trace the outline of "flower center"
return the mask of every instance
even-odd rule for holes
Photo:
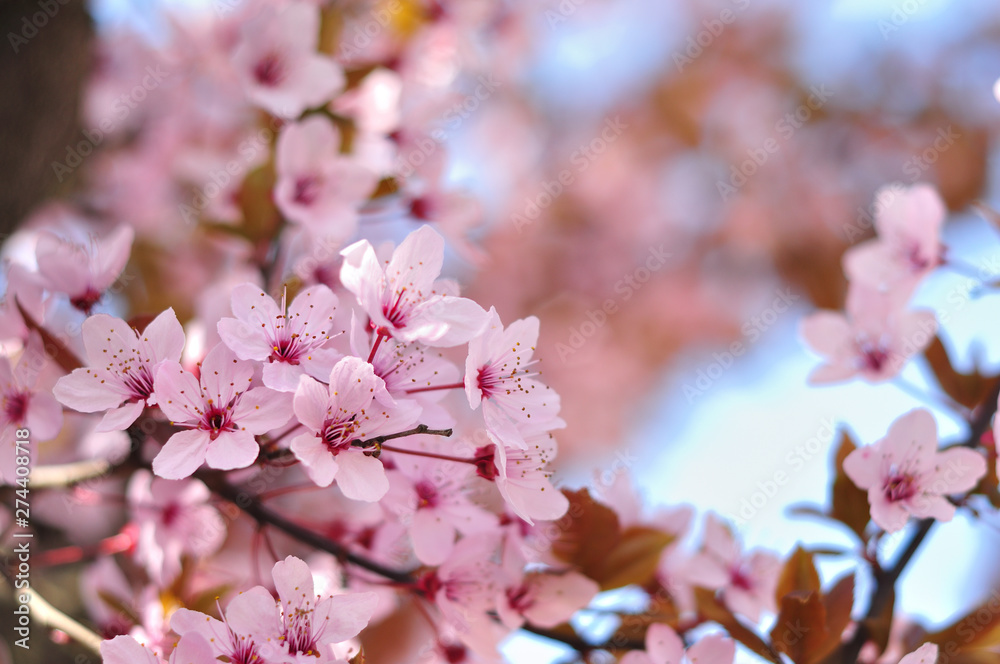
[[[209,432],[211,440],[216,440],[221,433],[235,431],[236,427],[231,420],[231,410],[220,408],[216,406],[212,406],[204,415],[200,428]]]
[[[280,55],[275,52],[270,52],[258,61],[253,70],[254,79],[262,86],[270,87],[274,87],[281,83],[287,76],[287,68]]]
[[[23,423],[27,413],[28,403],[28,394],[24,392],[15,392],[4,395],[2,406],[5,416],[9,422],[19,423]]]
[[[426,508],[434,508],[439,502],[439,495],[435,486],[429,482],[422,481],[416,484],[415,489],[418,499],[417,509]]]
[[[884,495],[889,502],[905,501],[916,495],[916,485],[915,478],[907,473],[892,473],[886,480],[883,486]]]
[[[70,302],[72,306],[89,315],[92,309],[101,298],[102,293],[89,286],[84,294],[71,298]]]
[[[352,440],[351,436],[358,428],[355,421],[356,415],[352,415],[349,419],[340,421],[330,420],[324,423],[324,427],[321,436],[329,451],[335,455],[350,448],[350,444]]]
[[[293,197],[294,202],[298,204],[307,206],[313,204],[318,198],[321,191],[322,182],[320,178],[313,175],[299,177],[296,179],[294,188]]]
[[[498,469],[495,463],[495,445],[482,446],[476,450],[474,458],[477,476],[493,482],[499,473]]]

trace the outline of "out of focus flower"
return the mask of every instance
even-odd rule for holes
[[[92,238],[88,245],[79,244],[49,231],[40,231],[36,248],[36,258],[39,272],[47,289],[54,292],[66,294],[74,307],[88,314],[121,273],[128,261],[135,233],[131,226],[121,225],[104,238]]]
[[[946,215],[945,205],[935,188],[922,182],[905,189],[899,184],[882,188],[876,195],[876,207],[875,226],[879,236],[850,249],[843,256],[844,269],[850,279],[884,291],[898,289],[909,295],[921,279],[943,262],[943,246],[940,241],[940,230]]]
[[[244,26],[241,40],[232,54],[232,59],[248,97],[252,102],[279,117],[289,119],[296,118],[306,109],[319,106],[332,99],[344,87],[344,75],[339,65],[331,58],[316,52],[319,38],[320,20],[319,8],[309,3],[292,1],[279,10],[267,8],[252,21]]]
[[[875,383],[892,379],[900,373],[908,360],[928,346],[933,339],[938,325],[932,311],[905,309],[905,300],[908,294],[898,291],[883,293],[865,285],[852,283],[847,297],[846,312],[820,311],[804,319],[801,326],[801,335],[811,348],[826,360],[809,375],[809,382],[813,384],[833,383],[859,376],[869,382]]]
[[[274,190],[275,203],[288,219],[301,225],[315,236],[332,235],[346,240],[354,234],[360,209],[374,189],[377,182],[375,173],[355,160],[340,153],[340,135],[335,126],[325,116],[313,115],[300,122],[287,125],[282,131],[278,141],[276,153],[277,180]]]
[[[896,419],[885,436],[874,444],[856,449],[844,460],[844,471],[857,486],[868,491],[872,520],[889,533],[903,529],[910,516],[949,521],[957,509],[945,496],[971,490],[987,470],[985,458],[969,448],[953,447],[939,452],[936,421],[927,409],[915,409]]]
[[[685,650],[683,642],[673,629],[664,624],[656,623],[648,628],[645,639],[646,645],[646,652],[634,651],[628,653],[620,660],[621,664],[731,664],[735,656],[735,644],[730,638],[717,634],[712,634],[702,638],[689,648]]]

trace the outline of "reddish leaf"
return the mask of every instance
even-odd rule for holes
[[[855,579],[853,573],[844,576],[825,594],[822,600],[826,613],[826,619],[827,639],[810,654],[810,663],[819,662],[832,653],[841,643],[843,634],[851,620],[851,612],[853,605]]]
[[[778,617],[771,633],[772,644],[774,649],[789,656],[797,664],[807,664],[817,658],[822,653],[828,638],[826,609],[818,592],[795,592],[782,598]]]
[[[840,443],[835,454],[835,476],[831,491],[831,517],[847,526],[863,541],[865,541],[864,531],[870,519],[869,505],[866,491],[857,487],[844,472],[843,463],[847,456],[857,448],[850,436],[843,431]]]
[[[587,576],[599,582],[597,578],[602,574],[607,557],[616,545],[620,537],[620,528],[617,516],[612,509],[593,500],[586,488],[578,491],[563,491],[569,501],[570,505],[566,515],[556,523],[560,532],[552,544],[553,553],[561,560],[574,566]]]
[[[990,389],[992,381],[977,369],[968,374],[959,372],[954,368],[942,341],[936,335],[924,352],[925,357],[933,372],[942,390],[951,398],[958,403],[969,408],[974,408],[983,401]]]
[[[602,590],[613,589],[633,584],[645,585],[652,581],[664,549],[673,541],[674,536],[655,529],[640,527],[631,527],[624,532],[604,559],[603,564],[592,578],[601,585]]]
[[[793,552],[786,562],[780,576],[776,589],[776,602],[780,605],[783,597],[797,591],[806,593],[820,590],[821,585],[819,576],[814,563],[813,554],[805,552],[799,545]]]

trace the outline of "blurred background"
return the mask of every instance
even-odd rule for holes
[[[504,321],[535,314],[543,321],[540,348],[544,378],[563,396],[557,479],[566,486],[610,486],[615,475],[627,470],[648,504],[688,504],[732,518],[746,544],[786,552],[802,539],[848,546],[849,538],[829,526],[788,515],[788,505],[825,501],[835,431],[846,426],[861,443],[876,441],[899,414],[922,403],[935,409],[943,438],[962,432],[953,414],[923,400],[924,368],[916,362],[898,384],[808,388],[804,380],[816,361],[796,336],[799,319],[817,308],[841,308],[846,286],[839,261],[845,249],[872,236],[872,194],[884,184],[935,183],[953,214],[944,235],[952,254],[1000,275],[997,232],[973,204],[997,205],[996,140],[1000,109],[992,89],[1000,74],[1000,5],[976,0],[857,0],[798,2],[791,0],[471,0],[461,3],[394,0],[386,30],[409,51],[382,54],[384,67],[421,72],[423,86],[449,101],[406,109],[442,130],[426,158],[439,163],[440,181],[363,217],[362,232],[372,238],[397,238],[420,222],[438,222],[453,244],[449,267],[471,297],[496,307]],[[0,48],[0,203],[5,233],[64,214],[85,215],[97,224],[134,223],[141,235],[132,261],[137,284],[124,294],[132,311],[156,311],[162,302],[187,302],[194,316],[204,283],[239,282],[231,249],[213,275],[193,271],[183,258],[220,250],[211,232],[189,228],[179,208],[208,180],[209,166],[237,141],[219,133],[233,122],[213,80],[221,54],[207,45],[242,0],[50,0],[56,9],[41,28],[32,23],[44,1],[2,0],[0,10],[5,45]],[[988,519],[975,528],[962,517],[940,527],[902,580],[900,610],[932,626],[992,590],[999,533]],[[943,336],[962,366],[998,364],[1000,345],[982,337],[983,322],[997,320],[998,303],[972,276],[936,275],[918,292],[918,301],[938,310],[955,290],[972,294],[950,312]],[[324,34],[351,35],[390,3],[333,1]],[[512,661],[559,661],[559,650],[524,637],[508,644]],[[167,73],[120,116],[122,98],[156,65]],[[778,471],[791,478],[770,495],[768,487]],[[116,118],[94,141],[94,127]],[[42,651],[34,661],[64,661]],[[830,576],[851,563],[824,566]],[[220,202],[213,221],[227,221]],[[430,215],[431,200],[447,211]],[[243,253],[256,250],[251,233]]]

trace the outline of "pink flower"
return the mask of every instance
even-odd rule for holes
[[[128,261],[134,236],[132,226],[122,225],[102,239],[92,238],[88,246],[81,245],[48,231],[40,231],[36,247],[36,258],[39,272],[43,278],[47,289],[68,295],[73,306],[88,314],[121,273]]]
[[[13,369],[8,358],[0,355],[0,433],[11,440],[15,437],[10,428],[26,428],[30,430],[32,440],[45,441],[54,438],[62,428],[63,418],[62,409],[53,396],[46,391],[33,389],[38,376],[48,361],[38,333],[32,333],[26,346],[16,365]]]
[[[869,382],[875,383],[892,379],[900,373],[907,361],[928,346],[937,330],[937,322],[931,311],[912,311],[905,309],[906,294],[898,290],[883,294],[863,285],[852,283],[847,297],[846,314],[830,311],[820,311],[803,320],[800,333],[808,345],[825,359],[825,363],[814,369],[808,378],[811,384],[833,383],[859,376]]]
[[[263,382],[265,386],[284,392],[294,392],[298,385],[299,377],[305,374],[321,379],[327,378],[340,353],[324,346],[337,334],[333,330],[333,320],[338,298],[324,285],[311,286],[300,292],[286,309],[284,296],[280,306],[257,286],[246,283],[233,288],[232,309],[237,318],[224,318],[218,322],[218,331],[223,342],[242,360],[267,361],[263,368]]]
[[[341,280],[344,286],[355,295],[380,335],[390,336],[404,343],[419,341],[431,346],[448,347],[466,343],[481,330],[487,319],[486,312],[474,301],[452,295],[456,288],[448,282],[438,279],[444,258],[444,239],[429,226],[423,226],[408,236],[395,250],[390,261],[383,267],[370,243],[365,239],[343,249],[344,262],[341,269]]]
[[[161,587],[169,586],[181,571],[181,556],[186,553],[196,557],[209,555],[219,549],[225,538],[226,530],[218,511],[208,503],[212,493],[198,480],[173,481],[157,478],[147,471],[139,470],[131,477],[127,492],[132,522],[139,530],[135,557],[147,570],[152,581]]]
[[[460,373],[457,366],[443,357],[442,353],[415,342],[407,344],[389,338],[383,340],[370,361],[377,376],[383,379],[389,393],[395,397],[415,399],[426,406],[439,401],[447,396],[448,390],[436,389],[442,385],[452,386],[458,382]],[[367,335],[358,332],[359,326],[352,320],[351,348],[356,355],[363,356],[371,346]]]
[[[127,429],[139,416],[145,407],[156,404],[153,394],[155,372],[163,361],[179,362],[185,341],[184,332],[172,309],[167,309],[150,322],[141,334],[132,328],[123,320],[104,314],[96,314],[86,319],[82,326],[82,336],[91,368],[80,368],[59,380],[52,391],[61,403],[80,412],[92,412],[107,411],[96,430],[100,432]]]
[[[420,410],[413,402],[394,402],[385,389],[384,382],[375,375],[371,365],[356,357],[348,356],[341,359],[332,369],[327,387],[309,376],[301,376],[293,404],[295,414],[310,433],[301,434],[292,440],[289,448],[302,463],[313,482],[320,486],[329,486],[335,479],[345,496],[356,500],[375,501],[384,496],[389,487],[382,462],[360,448],[352,446],[352,441],[368,438],[384,433],[404,431],[415,422]]]
[[[896,419],[885,436],[874,444],[856,449],[844,460],[844,471],[858,487],[867,490],[872,520],[889,533],[903,529],[910,516],[949,521],[957,509],[944,496],[971,490],[986,473],[986,461],[978,452],[962,447],[952,447],[939,452],[936,422],[927,409],[915,409]]]
[[[759,623],[762,611],[776,612],[775,592],[782,565],[778,557],[768,552],[758,551],[748,555],[744,555],[739,544],[725,524],[714,515],[709,514],[706,520],[702,550],[689,560],[685,572],[687,579],[698,586],[722,591],[724,600],[729,609]]]
[[[552,429],[564,427],[565,423],[557,417],[560,407],[560,397],[552,389],[530,377],[538,374],[528,369],[536,362],[532,359],[539,334],[539,321],[535,316],[516,321],[505,330],[494,308],[490,309],[487,327],[470,342],[466,365],[465,388],[470,406],[475,409],[482,405],[487,430],[499,445],[524,449],[528,446],[518,426],[523,425]]]
[[[926,643],[913,652],[905,656],[900,660],[899,664],[934,664],[938,661],[939,649],[936,644]]]
[[[263,586],[257,586],[235,598],[226,609],[224,622],[187,609],[178,609],[171,621],[172,628],[184,637],[196,635],[211,642],[214,652],[211,661],[220,656],[228,657],[232,662],[247,662],[262,661],[275,664],[333,664],[339,661],[332,648],[337,644],[355,637],[368,623],[377,603],[377,595],[371,592],[326,596],[316,595],[314,578],[307,564],[299,558],[289,556],[273,566],[272,575],[280,601],[276,602],[271,594]]]
[[[648,628],[646,635],[646,652],[630,651],[620,660],[621,664],[731,664],[735,656],[735,645],[732,639],[719,634],[712,634],[704,637],[685,651],[681,638],[669,626],[656,622]]]
[[[446,622],[456,629],[460,638],[466,633],[480,631],[476,628],[491,620],[486,614],[496,609],[496,599],[502,583],[502,568],[493,561],[499,542],[497,538],[488,534],[460,539],[446,561],[435,570],[428,572],[418,580],[418,587],[440,610]]]
[[[569,507],[567,497],[553,486],[550,480],[551,472],[547,469],[556,452],[556,444],[550,433],[530,436],[526,449],[493,444],[478,448],[475,453],[477,472],[480,477],[494,481],[503,498],[516,514],[530,524],[534,524],[533,519],[551,521],[561,518]]]
[[[407,528],[415,554],[420,562],[426,565],[438,565],[448,558],[459,534],[468,535],[497,527],[498,523],[496,516],[473,503],[469,491],[469,485],[473,478],[473,470],[469,465],[401,454],[392,459],[397,469],[389,471],[390,489],[384,500],[383,505],[400,516]],[[442,446],[427,442],[420,446],[410,445],[411,449],[440,453]]]
[[[921,279],[943,262],[943,247],[940,242],[940,230],[947,213],[945,206],[936,190],[930,184],[920,183],[904,189],[897,185],[881,189],[876,195],[876,216],[875,221],[878,237],[848,250],[843,257],[844,269],[850,279],[881,290],[898,289],[909,294]]]
[[[504,586],[500,597],[497,602],[497,612],[503,624],[511,630],[520,629],[526,622],[537,627],[549,629],[568,621],[578,610],[587,606],[600,590],[597,583],[581,574],[571,571],[552,571],[524,573],[527,560],[508,540],[503,557]]]
[[[154,394],[158,405],[175,426],[190,429],[172,435],[153,461],[154,474],[167,479],[182,479],[189,476],[205,461],[212,468],[225,470],[247,467],[256,460],[260,449],[255,437],[283,425],[289,421],[292,395],[261,387],[248,389],[252,379],[253,367],[251,363],[239,361],[225,345],[217,344],[206,356],[200,366],[200,380],[182,368],[178,362],[165,361],[156,372]]]
[[[277,144],[276,155],[277,179],[274,190],[274,200],[281,211],[289,220],[302,225],[314,235],[331,235],[347,240],[356,230],[359,211],[375,188],[378,178],[374,172],[358,163],[356,159],[340,154],[340,133],[326,117],[315,115],[283,128]]]
[[[288,4],[279,12],[269,7],[243,28],[242,38],[232,55],[232,61],[250,100],[276,116],[289,119],[298,117],[306,109],[319,106],[331,100],[344,86],[344,75],[338,64],[330,57],[317,53],[320,25],[319,8],[308,3],[296,2]]]

